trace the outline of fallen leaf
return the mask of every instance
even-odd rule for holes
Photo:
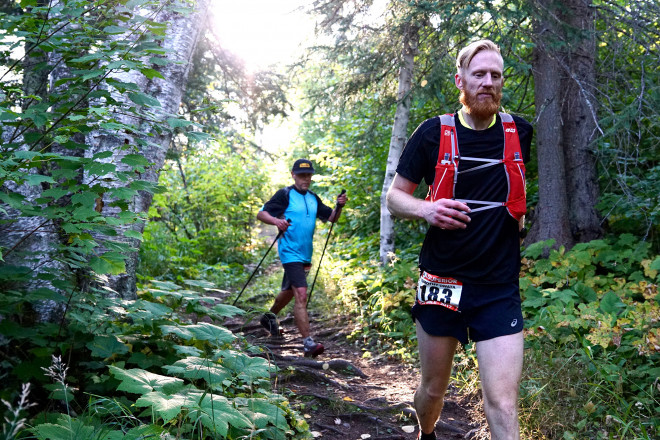
[[[350,397],[347,396],[343,398],[344,401],[348,401],[351,402],[354,400]]]
[[[413,425],[406,425],[401,428],[404,432],[409,433],[413,433],[415,430],[415,426]]]
[[[310,419],[311,417],[311,415],[309,414],[305,414],[302,416],[306,419]]]
[[[362,439],[366,439],[371,438],[371,435],[369,434],[362,434],[360,438]]]
[[[323,363],[322,367],[324,370],[328,370],[329,368],[329,363],[325,362],[327,363]]]
[[[313,438],[317,438],[322,437],[322,433],[317,431],[311,431],[311,433],[313,437]]]
[[[592,402],[590,401],[584,405],[583,408],[588,414],[589,414],[593,413],[596,409],[596,405]]]
[[[340,418],[336,418],[334,421],[334,422],[336,425],[340,425],[342,423]]]

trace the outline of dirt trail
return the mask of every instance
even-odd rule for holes
[[[303,358],[301,348],[302,342],[291,315],[279,319],[285,335],[281,338],[273,338],[258,324],[258,317],[250,322],[238,322],[228,323],[231,329],[242,334],[252,343],[264,347],[269,358],[281,368],[274,383],[280,392],[291,389],[290,401],[306,419],[314,436],[321,439],[354,440],[368,439],[376,440],[417,439],[416,421],[412,407],[412,396],[417,383],[417,373],[414,368],[384,357],[362,358],[362,349],[347,341],[346,319],[342,317],[323,321],[314,315],[310,316],[314,337],[325,345],[325,353],[315,359]],[[470,421],[469,410],[472,402],[461,398],[450,388],[441,420],[435,428],[439,439],[476,439],[481,437],[485,426]]]

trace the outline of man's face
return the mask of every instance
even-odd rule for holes
[[[460,101],[465,107],[468,113],[472,116],[483,119],[491,117],[498,111],[502,95],[503,81],[503,62],[501,56],[496,51],[484,50],[475,55],[466,69],[456,74],[455,79],[456,86],[461,90]]]
[[[294,185],[298,190],[305,191],[309,189],[312,179],[312,173],[301,173],[297,174],[291,173],[294,180]]]

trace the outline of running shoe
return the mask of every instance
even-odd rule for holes
[[[312,342],[310,343],[304,343],[303,346],[304,357],[315,357],[323,353],[324,351],[324,346],[320,343]]]
[[[267,312],[262,316],[260,320],[260,324],[274,337],[280,337],[282,334],[281,330],[277,321],[276,315],[271,312]]]

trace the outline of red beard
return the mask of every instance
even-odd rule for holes
[[[502,96],[502,90],[494,90],[490,91],[492,99],[490,100],[482,101],[478,100],[476,95],[466,91],[467,90],[461,90],[459,99],[461,104],[465,107],[468,114],[479,119],[486,119],[492,117],[499,109]]]

